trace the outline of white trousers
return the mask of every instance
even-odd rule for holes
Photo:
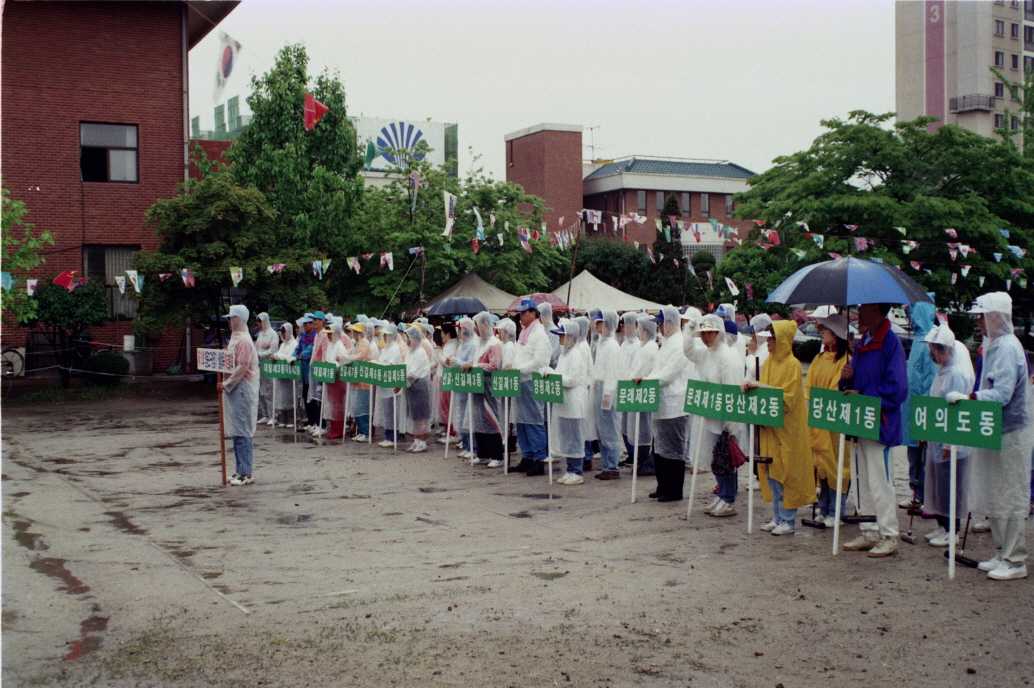
[[[989,524],[994,542],[1003,560],[1014,567],[1024,565],[1027,556],[1026,541],[1026,520],[1015,518],[988,518]]]
[[[899,528],[893,487],[890,475],[890,464],[888,448],[876,441],[864,439],[858,439],[857,464],[858,488],[861,505],[861,514],[875,514],[878,521],[859,523],[863,535],[873,539],[884,538],[899,538]]]

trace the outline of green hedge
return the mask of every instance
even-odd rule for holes
[[[112,352],[99,352],[86,359],[83,364],[86,382],[90,385],[109,386],[117,385],[121,377],[129,373],[129,361],[120,355]]]

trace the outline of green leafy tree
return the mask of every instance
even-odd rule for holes
[[[708,292],[708,300],[713,303],[730,302],[736,305],[738,313],[749,315],[756,312],[779,313],[784,315],[791,309],[784,309],[776,304],[767,304],[758,294],[766,294],[777,287],[789,276],[796,267],[782,258],[751,243],[728,253],[715,269],[714,282],[715,289]],[[730,278],[737,286],[740,292],[738,296],[733,296],[729,290],[725,281],[726,277]],[[747,294],[746,284],[751,284],[754,299]]]
[[[777,158],[772,168],[748,181],[752,188],[736,196],[738,216],[763,220],[779,233],[780,243],[768,252],[786,263],[779,274],[788,274],[808,264],[829,259],[828,252],[878,258],[889,264],[899,265],[928,291],[935,292],[938,306],[961,310],[980,292],[1004,290],[1014,268],[1030,273],[1034,263],[1030,255],[1018,258],[1007,246],[1028,249],[1031,245],[1030,227],[1034,227],[1034,160],[1024,158],[1013,144],[981,136],[951,124],[929,132],[929,116],[887,127],[892,115],[855,111],[847,121],[835,119],[822,122],[829,131],[819,136],[808,150]],[[1015,278],[1012,295],[1020,312],[1030,312],[1031,290],[1019,289]],[[964,244],[978,251],[951,259],[948,242]],[[860,251],[855,239],[870,238],[876,243]],[[756,289],[755,298],[766,299],[768,288]],[[732,250],[730,256],[755,249],[746,246]],[[824,236],[822,248],[808,232]],[[968,277],[961,274],[963,264],[971,267]],[[954,229],[958,238],[950,237],[944,229]],[[750,238],[757,241],[759,230],[754,229]],[[806,252],[799,261],[794,249]],[[912,260],[921,264],[918,271],[911,266]],[[914,249],[906,245],[906,241],[918,242]],[[847,225],[859,225],[853,233]]]
[[[62,386],[67,389],[70,385],[71,371],[77,361],[75,348],[87,328],[103,325],[107,321],[108,304],[104,286],[100,281],[90,280],[70,292],[64,287],[52,283],[53,276],[41,280],[33,298],[36,306],[33,315],[20,324],[42,333],[59,363],[59,374]]]
[[[629,294],[641,296],[640,289],[651,266],[644,252],[636,249],[628,243],[603,236],[595,236],[581,239],[578,248],[574,276],[586,269],[602,281]],[[573,249],[564,250],[565,262],[557,272],[551,285],[555,290],[571,278],[570,261]]]
[[[238,185],[259,189],[273,210],[279,235],[289,237],[292,244],[300,248],[312,248],[332,256],[350,254],[356,246],[343,231],[360,202],[363,185],[359,172],[363,162],[356,148],[356,133],[346,114],[344,89],[338,76],[325,72],[312,79],[308,75],[308,55],[303,45],[295,44],[281,48],[272,71],[252,79],[252,92],[246,100],[253,114],[250,123],[225,154]],[[308,91],[330,109],[310,132],[304,129],[304,96]]]
[[[652,245],[652,252],[657,264],[652,264],[640,289],[639,296],[661,304],[683,304],[689,278],[683,259],[680,232],[677,226],[673,226],[669,218],[673,216],[677,218],[682,214],[675,194],[669,194],[661,210],[662,226],[669,229],[671,239],[669,243],[663,231],[656,231],[655,240]],[[679,260],[679,267],[675,265],[674,260]]]
[[[394,167],[395,179],[383,188],[366,188],[363,203],[347,228],[354,245],[349,255],[359,258],[361,272],[357,275],[344,264],[327,276],[330,302],[347,313],[365,312],[377,318],[383,311],[395,312],[442,292],[471,270],[499,288],[518,295],[547,289],[550,282],[548,274],[563,265],[563,258],[544,235],[530,242],[533,252],[527,253],[518,239],[517,227],[524,227],[530,234],[542,224],[543,200],[525,193],[519,185],[488,179],[477,168],[461,180],[449,175],[447,166],[432,167],[427,161],[405,155],[405,167]],[[451,237],[441,236],[445,226],[444,191],[457,195],[456,220]],[[475,206],[482,217],[484,236],[475,255],[473,243],[477,230]],[[409,176],[415,171],[421,175],[415,210],[412,201],[413,188]],[[395,270],[380,266],[380,253],[392,252]],[[409,254],[409,248],[424,248],[422,253]],[[491,215],[495,216],[495,226],[491,227]],[[373,253],[369,261],[362,257]]]
[[[0,263],[3,271],[23,276],[36,267],[45,263],[45,256],[39,254],[45,247],[54,243],[52,235],[48,232],[34,233],[34,225],[25,221],[24,217],[29,211],[23,202],[11,198],[6,188],[0,188],[2,199],[2,238],[0,238]],[[2,311],[13,315],[19,324],[26,324],[34,320],[38,314],[38,301],[28,295],[25,290],[20,288],[2,291]]]
[[[1015,135],[1020,135],[1022,139],[1022,152],[1025,158],[1034,158],[1034,66],[1025,63],[1023,81],[1013,81],[1005,77],[997,67],[991,65],[990,69],[1003,84],[1013,100],[1018,103],[1018,111],[1014,113],[1009,107],[1005,107],[1004,118],[1005,126],[995,130],[1003,139],[1015,145]],[[1015,118],[1017,129],[1012,129],[1012,122]]]
[[[312,275],[311,265],[320,255],[315,249],[295,247],[289,228],[276,222],[275,214],[257,189],[240,186],[225,168],[213,168],[202,158],[197,164],[203,171],[202,178],[181,184],[179,194],[173,198],[159,200],[146,212],[145,221],[155,229],[161,243],[155,252],[139,252],[134,255],[134,268],[152,278],[144,281],[137,318],[137,331],[143,334],[159,333],[166,325],[184,323],[184,318],[207,323],[227,311],[232,283],[230,268],[242,268],[244,277],[239,286],[246,291],[244,302],[253,313],[265,310],[272,304],[281,309],[273,315],[292,315],[307,308],[324,305],[325,296]],[[186,287],[178,272],[186,267],[195,275],[195,287]],[[280,274],[270,273],[266,267],[278,263],[286,264]],[[161,282],[156,275],[172,272],[173,277]]]

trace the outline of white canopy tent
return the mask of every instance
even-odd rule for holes
[[[471,272],[443,292],[425,302],[419,307],[425,312],[438,302],[450,297],[473,297],[480,300],[490,312],[501,314],[506,312],[508,307],[517,297],[493,286],[481,278],[475,272]],[[410,307],[409,312],[417,311],[417,307]]]
[[[603,282],[585,269],[570,281],[551,293],[565,301],[574,311],[583,312],[594,306],[620,312],[646,310],[656,313],[663,305],[630,295]],[[570,287],[570,299],[567,298]]]

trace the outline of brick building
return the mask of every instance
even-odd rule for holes
[[[173,196],[188,172],[188,52],[239,3],[215,1],[167,2],[30,2],[10,0],[4,6],[2,33],[2,180],[12,197],[25,202],[29,212],[25,220],[53,234],[56,244],[45,251],[47,264],[26,277],[47,278],[67,269],[105,283],[109,292],[109,323],[91,331],[94,341],[121,346],[123,335],[131,334],[135,303],[113,287],[115,275],[124,275],[133,251],[157,248],[157,238],[143,224],[144,213],[156,200]],[[155,348],[154,369],[160,371],[171,365],[183,343],[182,331],[171,331],[147,344]],[[27,330],[4,327],[3,346],[24,346],[27,342]]]
[[[520,184],[527,193],[545,199],[547,208],[545,219],[550,230],[557,231],[559,217],[565,217],[565,226],[574,220],[583,207],[582,174],[582,125],[540,124],[506,135],[504,139],[506,146],[506,181]]]

